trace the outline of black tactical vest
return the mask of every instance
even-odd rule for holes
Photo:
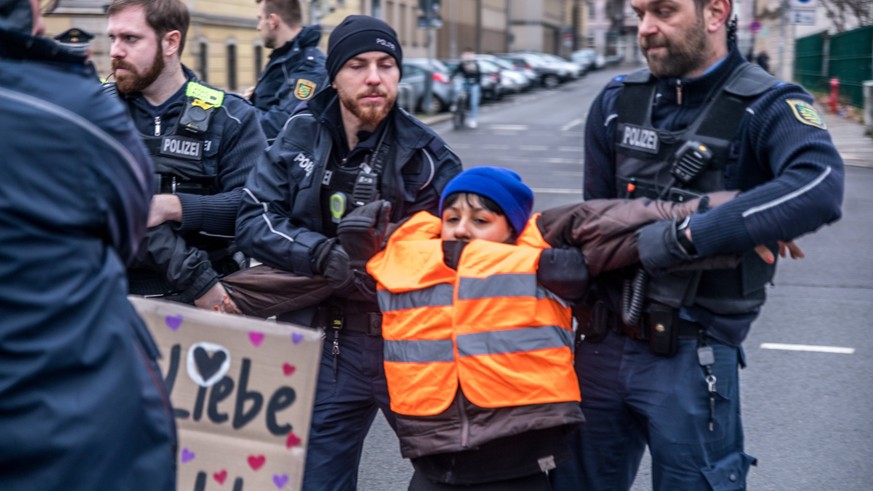
[[[777,83],[776,79],[754,65],[746,63],[736,70],[720,88],[698,117],[683,131],[669,131],[656,128],[652,125],[653,100],[656,92],[656,82],[647,69],[640,70],[627,76],[617,102],[616,161],[616,177],[617,195],[622,198],[645,197],[684,201],[701,194],[725,189],[725,172],[730,160],[730,148],[747,108],[755,99]],[[744,256],[739,266],[733,269],[676,273],[652,279],[648,289],[648,298],[675,308],[696,304],[719,314],[733,314],[750,312],[765,301],[765,285],[772,279],[776,267],[765,263],[752,251]],[[711,160],[687,185],[676,179],[671,171],[676,151],[688,141],[702,143],[711,153]]]

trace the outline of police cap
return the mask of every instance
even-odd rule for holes
[[[95,37],[92,34],[82,29],[73,27],[55,36],[54,39],[61,45],[68,49],[79,52],[83,52],[87,51],[90,41]]]

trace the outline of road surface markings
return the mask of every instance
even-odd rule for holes
[[[585,121],[581,118],[577,118],[569,122],[563,126],[561,127],[561,131],[568,131],[573,128],[582,124]]]
[[[584,147],[566,146],[561,146],[563,147],[558,147],[558,151],[560,152],[564,152],[581,153],[584,151]]]
[[[532,188],[534,193],[543,194],[570,194],[577,195],[581,197],[582,193],[581,188],[562,189],[564,188]]]
[[[549,150],[549,147],[544,145],[521,145],[520,144],[519,149],[523,151],[529,151],[544,152]]]
[[[763,349],[777,350],[798,351],[817,352],[839,354],[854,354],[855,349],[853,348],[826,346],[805,345],[773,343],[762,343],[760,347]]]
[[[493,125],[489,125],[489,129],[496,131],[524,131],[528,130],[529,126],[527,125],[499,124],[495,124]]]

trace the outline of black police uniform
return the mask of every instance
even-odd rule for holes
[[[327,73],[325,69],[325,56],[317,47],[321,37],[320,25],[303,27],[296,37],[271,53],[269,62],[259,77],[251,101],[258,110],[258,116],[265,134],[269,141],[276,138],[290,115],[300,102],[308,100],[327,83]]]
[[[181,202],[183,215],[181,223],[167,222],[150,229],[138,256],[128,270],[131,294],[164,296],[190,304],[205,293],[223,276],[240,268],[241,258],[233,244],[235,221],[245,178],[266,145],[254,108],[241,97],[227,93],[198,81],[189,69],[184,68],[187,81],[176,93],[160,106],[152,106],[140,93],[121,95],[155,164],[156,192],[177,194]]]
[[[356,148],[348,149],[342,125],[337,91],[329,87],[300,107],[289,119],[285,128],[257,165],[247,181],[237,226],[239,248],[248,255],[276,268],[306,276],[315,275],[316,250],[335,235],[336,221],[354,207],[355,183],[364,170],[360,164],[366,159],[377,176],[375,194],[361,199],[379,198],[392,202],[391,221],[396,223],[424,209],[436,214],[441,190],[461,169],[461,162],[437,134],[403,110],[395,107],[373,134],[361,134],[361,141]],[[393,426],[394,419],[389,404],[383,366],[379,310],[374,291],[364,292],[350,290],[337,292],[318,308],[295,312],[283,318],[305,325],[320,326],[342,326],[338,332],[332,329],[324,346],[308,446],[303,488],[308,490],[353,489],[356,484],[358,463],[364,438],[377,411],[380,407]]]
[[[569,486],[595,490],[630,489],[646,445],[651,448],[654,490],[744,489],[747,471],[756,460],[744,452],[740,413],[738,368],[742,361],[742,344],[765,299],[765,287],[774,271],[751,250],[761,243],[775,250],[777,240],[788,241],[839,219],[843,185],[843,164],[812,104],[812,97],[798,86],[779,81],[746,62],[735,48],[700,77],[689,79],[657,79],[645,71],[614,79],[594,101],[586,124],[584,199],[659,196],[680,200],[697,193],[722,189],[742,191],[740,195],[727,203],[690,217],[693,243],[672,238],[681,261],[726,254],[736,258],[738,266],[703,272],[667,272],[653,269],[640,320],[630,324],[622,314],[628,307],[622,290],[638,269],[602,275],[596,282],[597,300],[583,312],[579,329],[587,335],[576,349],[586,424],[574,437],[575,465],[564,465],[554,475],[556,487]],[[683,233],[666,220],[639,229],[640,256],[645,264],[653,265],[644,247]]]
[[[59,49],[53,40],[31,36],[29,1],[19,0],[18,6],[5,2],[0,16],[0,146],[0,328],[0,490],[9,491],[40,489],[128,489],[175,490],[176,434],[171,405],[157,363],[158,350],[145,325],[129,303],[125,286],[125,263],[132,258],[144,233],[151,192],[151,163],[123,105],[102,92],[91,67],[83,63],[84,57]]]

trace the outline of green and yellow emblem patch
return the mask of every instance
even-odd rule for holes
[[[785,100],[791,108],[796,119],[802,123],[808,125],[822,129],[827,129],[827,126],[815,108],[808,103],[802,100],[792,99]]]
[[[317,84],[308,80],[304,79],[298,79],[294,92],[295,97],[301,100],[307,100],[311,98],[316,92]]]

